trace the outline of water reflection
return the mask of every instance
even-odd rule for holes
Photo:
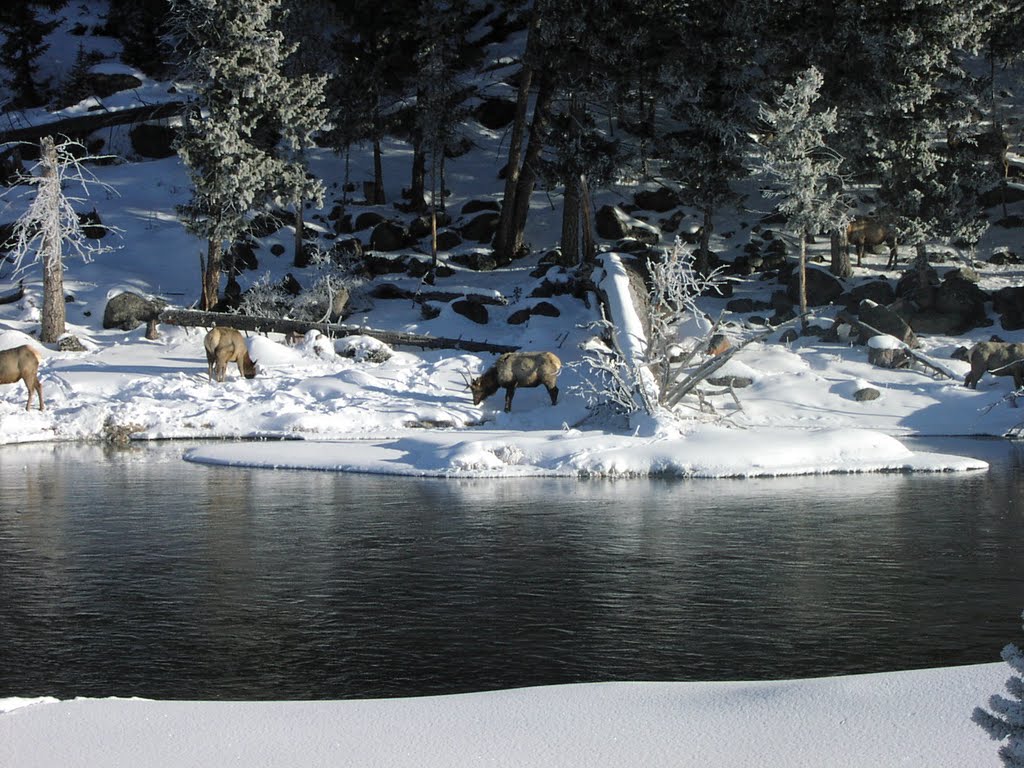
[[[1014,546],[1024,531],[1024,515],[1017,491],[1022,464],[1021,448],[999,441],[944,441],[917,445],[989,460],[988,473],[921,475],[894,474],[713,481],[429,480],[207,467],[179,461],[184,446],[164,445],[112,452],[99,446],[37,445],[0,448],[0,649],[0,695],[135,695],[164,698],[313,698],[423,694],[590,680],[765,679],[993,661],[1004,644],[1018,637],[1024,597],[1024,566]]]

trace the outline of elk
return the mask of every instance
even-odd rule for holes
[[[500,355],[495,364],[478,377],[468,382],[468,386],[472,392],[474,405],[478,404],[504,386],[506,392],[504,412],[510,412],[516,387],[529,387],[546,386],[552,405],[556,405],[559,390],[556,383],[561,367],[561,360],[552,352],[510,352]]]
[[[895,236],[890,229],[876,219],[869,217],[857,217],[846,226],[847,252],[850,244],[855,244],[857,255],[857,267],[861,266],[863,256],[867,248],[873,248],[884,243],[889,244],[890,254],[886,269],[895,269],[897,258],[897,249]]]
[[[44,410],[43,397],[41,384],[38,378],[38,369],[42,358],[40,352],[30,345],[23,345],[0,351],[0,384],[10,384],[22,380],[25,384],[28,391],[26,410],[30,410],[33,392],[37,393],[40,412]]]
[[[214,327],[206,335],[204,340],[210,381],[224,382],[227,366],[232,361],[237,363],[240,374],[249,379],[253,378],[256,374],[255,362],[250,356],[244,338],[238,330],[225,327]]]
[[[978,382],[986,371],[998,376],[1013,376],[1015,389],[1020,389],[1024,384],[1024,343],[990,342],[977,343],[969,352],[970,371],[965,378],[964,385],[975,390]]]

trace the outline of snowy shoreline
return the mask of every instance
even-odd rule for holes
[[[956,768],[997,764],[996,744],[970,720],[971,712],[1002,687],[1009,669],[1002,663],[788,681],[695,683],[593,683],[402,699],[250,702],[113,699],[0,699],[0,762],[21,768],[104,765],[179,768],[217,766],[348,765],[428,768],[455,765],[538,766],[707,768],[737,768],[754,765],[818,768],[881,768],[904,765]]]

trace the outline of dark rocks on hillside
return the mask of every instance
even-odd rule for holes
[[[858,307],[858,319],[875,330],[861,327],[857,342],[863,344],[877,332],[890,335],[905,343],[912,348],[916,348],[920,345],[912,328],[898,313],[891,308],[876,303],[868,299],[864,299]]]
[[[1018,330],[1024,327],[1024,287],[1004,287],[995,292],[992,299],[993,303],[993,310],[1000,315],[1001,326],[1006,330]]]
[[[626,238],[630,232],[626,223],[627,219],[626,214],[616,206],[605,205],[598,209],[595,218],[595,226],[598,236],[605,239],[616,240]]]
[[[450,304],[452,310],[458,314],[478,324],[484,325],[489,321],[489,314],[485,305],[478,302],[467,299],[459,299]]]
[[[663,213],[679,206],[681,202],[678,195],[675,191],[665,187],[661,187],[656,190],[646,190],[638,191],[634,196],[634,201],[637,207],[643,209]]]
[[[486,200],[474,199],[466,202],[461,209],[461,214],[467,216],[486,211],[489,212],[499,212],[501,207],[497,201],[491,200]]]
[[[878,304],[887,305],[894,301],[896,297],[894,289],[888,280],[882,279],[876,279],[861,283],[853,287],[848,294],[849,300],[847,304],[852,311],[865,299],[869,299]]]
[[[161,311],[166,306],[166,302],[158,299],[148,299],[138,294],[126,291],[114,296],[108,301],[104,311],[103,325],[104,329],[118,328],[122,330],[129,331],[151,321],[155,322]]]
[[[383,221],[375,226],[370,237],[370,247],[374,250],[386,252],[397,251],[405,247],[409,239],[409,232],[402,225],[389,221]]]
[[[381,214],[375,211],[364,211],[357,216],[352,231],[356,232],[371,228],[385,221],[385,217]]]
[[[453,230],[446,229],[437,232],[437,246],[439,251],[449,251],[457,247],[462,244],[463,240],[459,233]]]
[[[496,231],[499,217],[498,213],[486,212],[480,214],[461,227],[459,230],[464,239],[481,243],[490,243],[492,240]]]
[[[86,237],[92,239],[101,239],[106,236],[109,232],[108,228],[104,225],[97,211],[94,208],[91,212],[78,214],[78,218],[82,233]]]
[[[130,135],[133,151],[140,156],[145,158],[158,159],[169,157],[175,154],[173,143],[177,132],[169,126],[159,125],[141,124],[136,126],[131,130]]]
[[[505,127],[511,123],[515,117],[516,103],[508,100],[491,98],[484,100],[475,110],[475,117],[484,127],[493,130],[498,130]]]
[[[492,255],[488,253],[478,252],[456,254],[450,257],[451,261],[471,269],[478,271],[490,271],[496,268],[497,264]]]
[[[844,289],[842,283],[834,276],[824,270],[808,268],[806,272],[806,294],[808,306],[822,306],[834,303],[843,293]],[[787,282],[787,294],[794,303],[799,302],[799,275],[795,270]]]

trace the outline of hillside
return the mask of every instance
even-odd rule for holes
[[[325,180],[329,193],[323,207],[304,213],[312,246],[351,265],[356,252],[360,270],[352,281],[345,322],[366,328],[473,340],[528,349],[555,349],[565,362],[558,408],[549,407],[544,390],[524,390],[511,414],[500,413],[500,396],[474,407],[463,380],[491,364],[492,355],[401,348],[388,363],[365,363],[361,349],[309,338],[294,348],[279,337],[250,340],[262,375],[220,387],[208,383],[199,332],[162,325],[157,341],[145,340],[145,325],[129,330],[102,327],[107,301],[120,292],[131,291],[184,308],[199,299],[199,258],[205,245],[185,230],[175,208],[189,198],[188,178],[178,158],[141,155],[137,125],[110,126],[88,136],[90,147],[117,160],[91,167],[99,182],[81,204],[112,231],[101,242],[112,249],[87,263],[69,260],[66,266],[68,329],[86,351],[44,350],[43,378],[49,410],[24,414],[21,384],[3,388],[3,440],[88,439],[127,433],[136,438],[237,436],[370,437],[425,426],[465,428],[485,424],[505,429],[615,428],[616,423],[593,418],[586,407],[589,372],[580,349],[596,335],[590,324],[599,317],[595,296],[572,296],[572,271],[545,263],[558,243],[561,199],[553,192],[534,193],[527,232],[529,256],[490,270],[489,231],[501,195],[508,126],[471,120],[462,127],[468,151],[448,162],[446,206],[452,220],[441,232],[443,272],[432,287],[421,283],[430,244],[413,215],[400,210],[411,149],[394,137],[383,144],[387,205],[361,204],[361,182],[373,177],[369,146],[344,159],[325,149],[311,153],[311,172]],[[950,248],[930,247],[935,305],[974,313],[969,321],[932,316],[916,335],[921,349],[962,378],[953,381],[915,363],[901,370],[869,365],[867,347],[852,342],[836,318],[866,296],[891,304],[911,253],[902,248],[896,270],[885,270],[886,253],[869,254],[850,280],[837,282],[827,275],[828,242],[819,237],[808,254],[828,303],[813,307],[812,334],[795,338],[787,326],[772,326],[792,315],[792,297],[785,298],[796,250],[751,180],[740,207],[721,215],[710,245],[730,279],[726,296],[700,300],[705,315],[679,331],[686,347],[719,315],[733,343],[770,330],[766,338],[746,348],[721,373],[747,380],[742,390],[683,401],[682,422],[745,429],[867,428],[890,434],[1005,434],[1021,421],[1007,400],[1009,379],[986,377],[976,392],[961,386],[967,363],[951,358],[957,349],[993,335],[1018,341],[1014,304],[992,300],[999,289],[1019,286],[1020,186],[1013,181],[1006,218],[998,203],[989,212],[993,220],[973,259]],[[601,252],[653,255],[695,232],[700,217],[654,181],[623,180],[594,193],[593,210],[619,213],[598,218]],[[132,83],[129,87],[55,111],[7,114],[12,127],[178,100],[178,88],[119,63],[117,42],[97,34],[73,35],[72,30],[99,28],[100,14],[83,10],[52,33],[49,63],[56,78],[74,62],[73,51],[86,44],[105,58],[92,68],[104,82]],[[238,280],[241,290],[288,283],[309,291],[324,270],[293,265],[293,229],[286,218],[252,235]],[[0,271],[0,295],[25,282],[25,297],[0,308],[4,347],[37,335],[42,281],[37,264],[18,272],[6,263]],[[478,99],[511,98],[509,41],[488,45]],[[9,189],[2,221],[15,221],[29,201],[24,186]],[[395,249],[383,242],[385,229],[400,233]],[[865,388],[878,393],[872,401],[854,397]],[[434,297],[408,298],[426,290]]]

